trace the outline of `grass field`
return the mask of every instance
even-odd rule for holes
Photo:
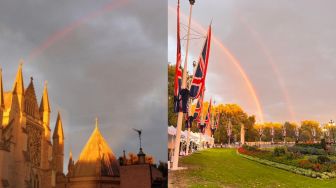
[[[313,188],[317,187],[336,188],[336,179],[324,180],[315,179],[296,174],[272,167],[266,166],[244,158],[236,154],[236,149],[210,149],[195,153],[190,156],[186,157],[180,159],[180,166],[189,168],[187,170],[169,171],[169,187],[239,187],[243,188],[248,187],[258,187],[265,188],[277,187],[296,188],[294,187],[303,188]]]

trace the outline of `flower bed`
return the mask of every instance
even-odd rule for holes
[[[320,156],[316,158],[309,157],[300,155],[298,156],[293,156],[294,154],[290,152],[286,151],[285,152],[280,149],[276,149],[275,148],[276,152],[267,151],[258,149],[252,149],[244,146],[237,149],[237,153],[245,158],[267,165],[293,172],[294,173],[303,175],[314,178],[320,178],[325,179],[332,178],[336,177],[336,164],[327,160],[331,160],[327,157]],[[275,156],[278,154],[273,155],[278,152],[279,156]]]
[[[288,147],[288,149],[290,152],[297,153],[305,154],[316,155],[325,155],[327,154],[323,149],[319,148],[306,145],[307,146],[302,146],[302,143],[301,145],[297,145],[290,147]]]

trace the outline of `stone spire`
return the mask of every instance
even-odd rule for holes
[[[40,105],[40,113],[43,112],[51,112],[49,101],[49,99],[47,85],[48,84],[47,81],[46,82],[45,80],[43,93]]]
[[[61,118],[60,113],[59,111],[58,113],[55,127],[53,134],[53,139],[60,139],[60,141],[63,141],[64,139],[63,127]]]
[[[72,156],[72,152],[70,148],[69,158],[68,167],[68,176],[73,176],[74,164],[73,157]]]
[[[40,118],[39,110],[37,101],[34,86],[33,81],[33,77],[31,77],[30,80],[30,82],[28,86],[25,91],[25,95],[24,99],[25,101],[25,105],[28,105],[29,107],[26,106],[25,109],[26,114],[28,114],[38,119]]]
[[[51,132],[50,125],[50,113],[51,111],[49,103],[49,99],[47,85],[47,81],[45,81],[44,88],[41,101],[40,103],[39,112],[41,120],[42,120],[45,131],[45,135],[46,139],[50,141],[50,130]]]
[[[24,95],[24,88],[23,77],[22,70],[23,60],[20,60],[20,62],[19,67],[17,72],[16,77],[13,88],[13,92],[14,92],[18,95]]]
[[[98,127],[98,117],[96,117],[95,122],[95,130],[98,130],[99,132]]]
[[[63,127],[61,117],[59,111],[58,114],[55,127],[53,134],[53,151],[52,155],[53,159],[53,168],[57,175],[58,174],[62,174],[63,172],[64,153],[64,138]]]
[[[72,150],[70,148],[69,157],[71,161],[72,159]]]
[[[24,101],[23,103],[24,97],[24,87],[22,71],[23,60],[20,60],[20,64],[18,69],[15,81],[13,87],[13,94],[16,95],[17,95],[19,106],[19,107],[21,111],[22,112],[24,108]]]

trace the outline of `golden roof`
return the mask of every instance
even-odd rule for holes
[[[119,176],[119,168],[118,163],[114,154],[111,148],[110,148],[100,132],[98,126],[98,121],[96,118],[96,126],[88,141],[82,151],[77,162],[76,162],[74,170],[74,177],[85,176]]]

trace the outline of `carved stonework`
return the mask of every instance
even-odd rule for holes
[[[42,130],[38,127],[36,125],[32,125],[28,124],[27,126],[28,138],[28,145],[27,147],[32,167],[40,167],[41,163],[41,146],[42,134]]]
[[[13,137],[12,135],[12,131],[13,127],[12,126],[13,120],[11,120],[9,124],[5,127],[4,127],[0,125],[0,130],[1,128],[0,135],[0,150],[5,150],[9,152],[10,152],[10,147],[11,141]]]

